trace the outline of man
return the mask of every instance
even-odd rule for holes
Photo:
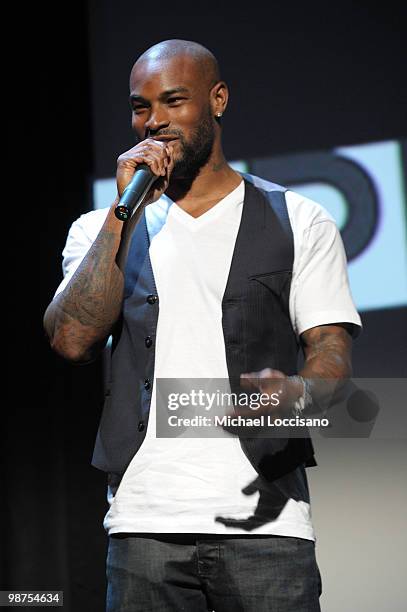
[[[108,472],[108,512],[103,523],[109,535],[107,611],[205,610],[258,612],[267,610],[317,612],[321,588],[305,467],[316,465],[311,441],[306,438],[240,438],[226,432],[218,438],[156,438],[157,379],[227,379],[233,392],[241,386],[280,393],[282,411],[305,411],[310,399],[307,379],[343,379],[350,375],[351,336],[361,323],[349,291],[343,245],[332,218],[317,204],[279,186],[248,175],[243,178],[228,165],[222,152],[220,119],[227,107],[228,89],[220,77],[216,58],[206,49],[193,41],[168,40],[151,47],[134,63],[130,78],[131,124],[140,142],[118,158],[117,176],[118,197],[110,209],[87,213],[72,225],[64,253],[65,277],[45,315],[45,324],[53,349],[72,362],[85,363],[96,358],[112,333],[112,375],[94,451],[93,465]],[[157,178],[140,209],[124,224],[115,217],[113,210],[139,164],[147,163]],[[295,376],[299,343],[306,357],[300,376]]]

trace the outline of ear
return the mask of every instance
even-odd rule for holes
[[[210,101],[211,107],[214,117],[220,118],[225,111],[228,101],[229,94],[227,84],[223,81],[218,81],[212,88],[210,92]]]

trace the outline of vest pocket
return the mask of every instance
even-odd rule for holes
[[[259,274],[250,276],[249,280],[253,280],[267,288],[278,298],[288,298],[290,287],[292,274],[292,270],[281,270],[272,272]]]

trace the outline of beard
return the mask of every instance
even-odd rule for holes
[[[186,140],[183,134],[179,136],[181,152],[180,156],[175,162],[172,174],[173,178],[195,178],[203,166],[207,163],[212,151],[215,138],[215,130],[211,115],[209,110],[202,119],[199,125],[193,132],[189,141]]]
[[[191,137],[187,140],[181,130],[174,129],[160,130],[159,135],[169,134],[175,136],[179,139],[180,149],[180,154],[176,157],[172,173],[171,178],[192,180],[198,175],[201,168],[207,163],[212,151],[215,138],[215,130],[210,109],[208,108],[202,117],[197,128],[193,130]]]

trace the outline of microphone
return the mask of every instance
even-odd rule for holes
[[[115,209],[115,216],[120,220],[125,221],[130,218],[134,210],[140,206],[145,196],[155,181],[158,177],[153,173],[147,164],[139,164],[136,169],[133,177],[125,189]]]

